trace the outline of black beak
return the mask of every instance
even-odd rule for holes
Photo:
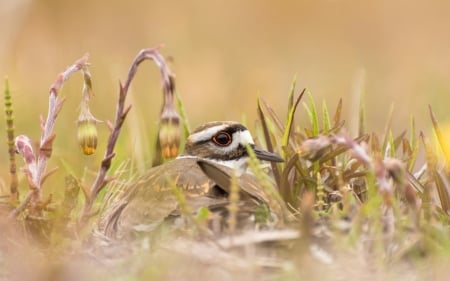
[[[274,153],[268,152],[270,151],[263,150],[257,147],[252,147],[258,159],[273,162],[284,162],[284,160],[278,155]]]

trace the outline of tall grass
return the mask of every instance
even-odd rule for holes
[[[83,94],[93,88],[86,56],[59,75],[51,88],[47,123],[43,121],[41,142],[36,152],[31,140],[25,136],[14,137],[13,102],[7,81],[5,88],[6,127],[10,164],[10,188],[1,196],[0,209],[0,279],[37,279],[68,280],[77,279],[148,280],[192,279],[205,278],[243,280],[272,279],[288,280],[359,279],[364,278],[406,280],[426,278],[445,280],[450,273],[446,265],[450,260],[450,186],[450,153],[437,118],[430,107],[431,122],[437,141],[435,147],[424,133],[417,133],[413,117],[407,130],[398,134],[391,130],[389,120],[382,135],[369,131],[365,122],[366,108],[362,98],[359,110],[353,112],[359,121],[358,136],[350,137],[341,113],[345,103],[341,99],[332,112],[325,100],[318,106],[309,90],[297,91],[295,78],[287,97],[288,105],[286,118],[282,118],[262,99],[257,101],[259,127],[255,128],[263,137],[261,145],[283,156],[285,163],[272,163],[269,171],[261,166],[249,147],[250,169],[259,182],[270,212],[275,213],[281,223],[269,229],[237,232],[234,219],[239,209],[236,179],[232,178],[232,186],[228,235],[206,238],[198,231],[186,236],[178,236],[164,228],[158,240],[151,236],[126,247],[113,244],[99,245],[106,242],[91,240],[97,217],[103,208],[109,208],[136,176],[130,160],[110,169],[115,156],[115,146],[130,107],[125,104],[128,89],[140,63],[147,59],[154,60],[161,69],[164,100],[162,107],[153,164],[158,165],[176,156],[184,147],[179,141],[189,134],[190,128],[180,97],[175,95],[174,78],[157,49],[147,49],[140,52],[133,62],[125,83],[120,85],[115,120],[108,124],[110,131],[109,141],[98,141],[107,147],[93,183],[85,183],[81,176],[66,168],[65,192],[62,198],[44,198],[45,181],[55,170],[45,168],[46,161],[50,158],[55,137],[52,126],[63,106],[58,91],[64,81],[77,70],[84,74]],[[203,209],[194,218],[182,192],[175,188],[175,196],[182,207],[183,214],[196,222],[193,227],[198,227],[209,213]],[[25,160],[25,178],[19,184],[28,188],[28,193],[18,193],[14,150],[18,151]],[[92,130],[84,130],[79,137],[83,152],[92,142]],[[298,124],[299,114],[307,114],[309,124]],[[425,161],[418,160],[418,151],[425,151]],[[390,110],[388,119],[395,118],[395,111]]]

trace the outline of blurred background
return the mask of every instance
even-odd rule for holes
[[[228,0],[158,1],[130,0],[126,1],[92,0],[65,1],[57,0],[0,0],[0,15],[2,22],[0,26],[0,74],[9,77],[15,110],[17,135],[24,133],[35,139],[39,138],[39,114],[46,114],[48,89],[58,73],[86,52],[90,53],[91,70],[95,95],[91,109],[99,120],[113,120],[119,80],[125,80],[130,63],[140,49],[164,44],[162,54],[170,58],[170,66],[176,75],[177,91],[181,96],[192,127],[209,120],[245,120],[252,130],[256,114],[256,97],[262,97],[284,118],[286,111],[287,97],[292,79],[296,75],[298,91],[307,87],[319,105],[324,99],[333,113],[339,98],[343,98],[345,119],[350,130],[355,128],[360,93],[364,93],[367,110],[368,130],[382,134],[391,105],[395,106],[392,127],[396,135],[409,128],[410,116],[415,116],[418,129],[430,133],[431,124],[428,113],[428,103],[432,106],[442,124],[450,120],[449,106],[450,96],[450,1],[388,1],[313,0],[307,1]],[[134,81],[128,101],[134,106],[119,144],[118,155],[124,157],[130,152],[145,160],[149,159],[161,101],[160,78],[158,71],[152,63],[144,63]],[[92,157],[74,156],[78,150],[75,127],[81,90],[81,75],[76,75],[65,86],[61,93],[67,98],[56,127],[55,155],[77,169],[86,165],[96,167],[103,154],[103,145],[99,144],[99,153]],[[1,153],[1,178],[7,178],[6,153]],[[304,110],[300,107],[298,120],[306,120]],[[107,135],[106,125],[99,128],[101,137]],[[3,141],[0,151],[7,151]]]

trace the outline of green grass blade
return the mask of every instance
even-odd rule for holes
[[[313,121],[312,110],[310,109],[308,104],[304,102],[303,101],[303,106],[306,112],[311,125],[312,125]]]
[[[410,125],[410,144],[412,148],[416,146],[417,144],[416,129],[415,125],[415,121],[414,116],[411,116]]]
[[[409,143],[411,148],[411,153],[407,163],[407,168],[409,172],[412,172],[416,163],[419,147],[417,140],[416,133],[415,121],[413,116],[411,116],[410,127],[410,139]]]
[[[322,104],[322,113],[323,129],[325,132],[329,132],[331,129],[331,121],[329,113],[325,100],[324,100]]]
[[[362,94],[361,93],[360,102],[359,116],[358,127],[358,136],[362,136],[366,131],[366,117],[365,100],[365,96]]]
[[[387,119],[384,131],[384,135],[382,145],[382,152],[385,156],[386,154],[386,150],[389,140],[389,134],[391,130],[391,126],[394,109],[394,105],[392,104],[390,108],[390,110],[388,114],[388,119]]]
[[[445,158],[447,175],[448,174],[450,174],[450,146],[447,144],[445,139],[440,128],[439,124],[431,107],[432,106],[429,106],[429,110],[431,119],[433,124],[434,131],[438,140],[441,149],[444,154]]]
[[[178,110],[180,114],[181,120],[182,120],[183,132],[185,139],[190,135],[190,127],[186,112],[185,111],[180,95],[176,94],[176,101]]]
[[[394,158],[396,153],[395,154],[396,148],[396,146],[395,146],[393,134],[391,130],[389,130],[388,138],[389,148],[389,149],[385,155],[391,157],[389,158]]]
[[[310,92],[308,90],[308,97],[311,111],[312,125],[312,129],[314,136],[318,136],[319,134],[319,126],[318,115],[316,107],[316,105]]]
[[[294,105],[290,108],[288,115],[282,140],[282,147],[287,147],[291,133],[294,119],[294,116],[299,103],[302,98],[304,94],[306,89],[304,89],[296,100]]]
[[[294,104],[294,97],[296,86],[297,78],[295,75],[292,81],[291,86],[289,93],[288,100],[288,113],[290,112]],[[289,119],[289,116],[288,117]]]
[[[428,174],[430,178],[434,178],[433,171],[436,169],[437,161],[436,157],[429,142],[425,137],[423,133],[424,132],[421,132],[420,137],[424,147],[425,151],[425,155],[427,164],[427,168]],[[426,221],[429,222],[431,218],[431,197],[430,184],[426,184],[425,183],[424,188],[425,186],[422,199],[423,201],[423,206],[424,216]]]

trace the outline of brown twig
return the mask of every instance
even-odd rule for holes
[[[108,184],[111,179],[106,177],[106,175],[111,165],[111,162],[115,155],[114,149],[122,127],[127,115],[131,108],[131,105],[125,107],[125,102],[129,87],[137,71],[139,65],[145,60],[153,60],[160,70],[162,77],[162,85],[165,95],[165,104],[169,103],[173,103],[173,91],[174,89],[173,76],[168,68],[164,58],[159,52],[159,48],[142,49],[133,61],[128,73],[127,78],[124,84],[119,84],[120,90],[117,104],[115,120],[111,127],[111,131],[104,157],[102,161],[96,178],[89,191],[80,220],[81,225],[84,225],[95,212],[92,210],[95,200],[102,189]]]
[[[81,70],[86,73],[87,66],[88,54],[85,54],[83,57],[76,61],[73,65],[69,67],[63,72],[58,75],[56,81],[50,86],[49,105],[49,109],[47,117],[45,121],[42,125],[42,133],[40,143],[37,165],[37,176],[34,180],[35,184],[40,188],[41,184],[41,179],[45,172],[47,162],[51,155],[52,144],[54,139],[53,130],[57,116],[62,108],[64,100],[58,97],[58,92],[66,80],[74,73]]]
[[[35,190],[30,190],[25,197],[21,202],[19,206],[12,210],[9,215],[9,218],[12,219],[18,216],[27,206],[30,202],[32,198],[34,195]]]
[[[84,72],[86,77],[88,62],[88,55],[86,54],[64,71],[58,75],[55,81],[51,86],[49,92],[49,106],[46,120],[41,120],[41,137],[39,145],[39,151],[36,156],[32,148],[31,141],[27,136],[23,135],[16,137],[16,150],[23,155],[27,166],[23,169],[27,175],[30,187],[30,191],[19,207],[11,212],[10,217],[15,217],[28,206],[31,202],[30,213],[34,215],[39,215],[41,211],[38,207],[41,200],[41,187],[44,180],[48,174],[46,171],[47,163],[51,155],[53,143],[55,136],[53,132],[56,119],[63,105],[64,99],[58,98],[58,92],[66,80],[74,73],[80,70]]]

